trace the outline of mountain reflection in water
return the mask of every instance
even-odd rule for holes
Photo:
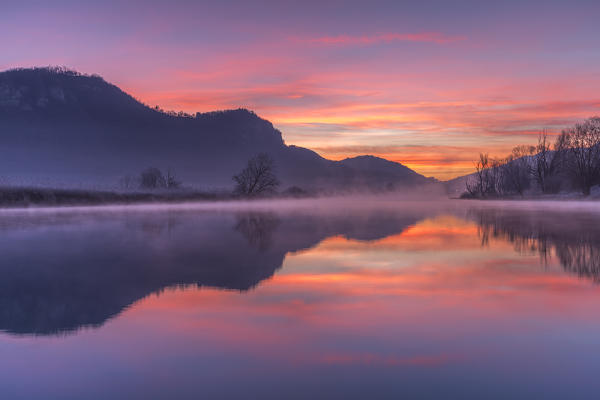
[[[565,270],[597,282],[599,278],[600,232],[598,217],[584,214],[549,216],[543,213],[497,209],[435,209],[414,207],[369,207],[359,210],[342,210],[282,212],[275,210],[263,211],[203,212],[176,209],[158,212],[110,213],[101,211],[78,213],[9,213],[0,217],[0,251],[3,255],[0,271],[0,330],[13,334],[48,335],[75,331],[83,327],[97,327],[141,299],[170,287],[209,287],[247,292],[274,275],[282,266],[287,255],[310,249],[331,238],[343,238],[361,243],[385,243],[388,237],[401,242],[415,233],[414,226],[430,226],[432,218],[450,215],[462,224],[476,223],[477,235],[485,247],[492,240],[510,242],[518,252],[539,252],[544,260],[556,256]],[[455,247],[451,230],[446,240],[428,252]],[[423,244],[432,239],[425,230],[419,240]]]
[[[281,267],[287,253],[311,248],[327,237],[340,235],[361,240],[373,240],[400,232],[420,219],[418,215],[368,213],[357,218],[337,213],[330,215],[279,215],[273,212],[200,213],[177,211],[109,215],[104,213],[60,214],[53,215],[21,214],[0,217],[0,251],[3,255],[0,271],[0,330],[17,334],[50,334],[70,331],[87,326],[98,326],[130,305],[152,293],[158,293],[167,287],[192,285],[244,291],[251,289],[274,274]]]
[[[0,398],[62,399],[232,398],[291,399],[322,398],[593,398],[600,387],[597,376],[600,360],[592,350],[598,346],[600,293],[597,283],[598,217],[592,211],[520,211],[517,202],[497,206],[492,202],[402,202],[377,200],[369,203],[299,202],[272,205],[220,206],[210,209],[200,205],[53,210],[0,211],[0,330]]]

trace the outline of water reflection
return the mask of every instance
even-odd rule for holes
[[[489,244],[490,239],[507,241],[513,244],[516,251],[520,253],[529,253],[533,252],[539,254],[543,264],[547,264],[550,257],[556,257],[566,272],[600,283],[600,218],[597,213],[575,212],[559,212],[549,213],[545,211],[509,209],[474,209],[469,211],[469,216],[477,222],[479,229],[478,233],[484,246]]]
[[[55,216],[51,219],[29,221],[27,216],[21,216],[18,226],[5,220],[0,245],[3,258],[0,268],[0,329],[13,333],[48,334],[73,330],[83,326],[97,326],[143,297],[169,286],[180,285],[208,286],[236,290],[248,290],[269,277],[281,266],[285,253],[284,249],[273,249],[267,252],[260,251],[232,229],[234,222],[227,217],[193,216],[176,213],[151,213],[143,215],[110,216],[106,215]]]
[[[264,213],[254,212],[252,213],[239,214],[237,217],[237,222],[235,228],[238,231],[245,237],[250,245],[257,247],[260,251],[264,251],[268,250],[272,243],[274,234],[280,222],[279,218],[274,213],[262,212]]]
[[[180,211],[112,215],[99,213],[42,215],[30,214],[3,216],[0,220],[0,251],[3,255],[0,271],[0,330],[16,334],[52,334],[76,330],[81,327],[98,326],[140,299],[169,287],[191,285],[243,291],[249,290],[270,277],[281,267],[286,254],[313,247],[325,238],[338,235],[365,240],[370,240],[401,232],[419,219],[418,215],[407,215],[395,213],[369,213],[350,219],[347,214],[315,215],[278,215],[272,212],[230,213],[215,214]]]
[[[586,265],[589,256],[579,257],[576,249],[595,247],[596,219],[592,214],[515,212],[506,208],[468,209],[470,202],[444,209],[423,205],[394,204],[384,207],[376,204],[354,209],[343,207],[292,209],[209,211],[166,209],[150,212],[106,212],[0,215],[0,327],[10,334],[0,334],[0,392],[3,398],[97,399],[116,398],[160,398],[197,399],[199,391],[207,398],[484,398],[588,398],[597,393],[599,360],[590,350],[598,346],[600,293],[591,278],[580,279],[561,265]],[[570,247],[572,264],[561,254],[560,246]]]
[[[313,248],[321,243],[335,244],[337,239],[355,241],[352,245],[344,244],[343,254],[359,253],[359,243],[370,243],[368,248],[385,249],[387,245],[397,250],[397,242],[412,248],[404,257],[413,257],[416,252],[425,251],[433,255],[444,250],[461,250],[459,238],[472,236],[470,224],[461,219],[431,221],[431,216],[453,214],[461,216],[464,212],[394,207],[347,211],[261,212],[213,213],[179,210],[160,212],[110,214],[106,213],[11,214],[0,217],[0,251],[3,255],[0,271],[0,329],[9,333],[43,335],[71,332],[83,327],[97,327],[141,299],[170,287],[182,286],[209,287],[246,292],[274,275],[289,254]],[[600,222],[596,216],[583,214],[569,215],[553,214],[552,218],[540,212],[499,209],[471,209],[466,212],[467,220],[473,220],[482,245],[489,246],[491,240],[511,243],[519,253],[538,253],[545,264],[554,255],[565,270],[596,282],[600,281]],[[366,283],[373,277],[370,273],[359,276]],[[393,279],[386,275],[385,280],[394,283]]]

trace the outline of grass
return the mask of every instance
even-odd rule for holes
[[[225,194],[178,190],[174,191],[140,192],[121,192],[90,190],[38,188],[26,187],[0,187],[0,207],[56,206],[61,205],[90,205],[113,204],[126,204],[163,202],[181,202],[205,200],[223,200],[232,198],[232,196]]]

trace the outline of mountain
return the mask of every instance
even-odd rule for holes
[[[4,184],[73,187],[112,187],[124,176],[137,176],[141,170],[151,166],[173,171],[186,185],[199,188],[231,188],[231,177],[245,166],[248,159],[261,152],[267,153],[274,159],[283,188],[294,185],[312,189],[352,189],[367,187],[374,189],[396,188],[408,185],[418,185],[435,182],[399,164],[371,156],[335,161],[329,160],[308,149],[285,144],[281,133],[268,121],[245,109],[199,113],[194,116],[182,113],[169,113],[145,105],[120,89],[95,75],[86,75],[60,68],[10,69],[0,73],[0,174]]]
[[[450,197],[459,197],[466,192],[466,185],[467,181],[472,182],[475,178],[475,173],[461,176],[442,182],[446,189],[446,191]]]
[[[356,178],[368,179],[372,176],[377,176],[379,181],[388,182],[389,188],[393,188],[397,184],[419,184],[423,183],[423,176],[410,169],[402,164],[370,155],[364,155],[346,159],[339,161],[339,164],[355,171],[360,171],[365,175]],[[370,181],[363,181],[362,185],[369,185]],[[432,184],[435,180],[431,178],[429,180]]]

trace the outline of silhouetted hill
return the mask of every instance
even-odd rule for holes
[[[274,158],[284,187],[295,185],[307,188],[350,189],[365,185],[380,188],[427,183],[432,181],[401,165],[373,157],[350,159],[338,162],[325,159],[311,150],[285,144],[280,133],[271,123],[244,109],[199,113],[195,115],[168,113],[147,106],[98,76],[90,76],[59,68],[11,69],[0,74],[0,177],[8,184],[72,187],[113,187],[122,176],[133,175],[150,166],[173,170],[185,184],[197,187],[231,187],[231,176],[243,168],[248,159],[260,152],[266,152]]]
[[[545,196],[554,196],[558,194],[563,197],[568,196],[579,195],[581,192],[577,185],[576,180],[566,171],[555,167],[555,174],[551,177],[547,178],[547,187],[551,189],[544,194],[535,178],[535,158],[538,154],[531,155],[517,158],[508,162],[504,161],[499,164],[499,170],[496,175],[501,182],[500,186],[503,187],[505,183],[511,184],[510,175],[506,175],[506,171],[502,169],[514,163],[524,163],[525,167],[521,167],[517,164],[514,168],[523,168],[525,179],[525,189],[523,193],[526,197]],[[473,173],[461,176],[445,181],[441,182],[450,197],[459,197],[462,195],[468,195],[467,186],[468,181],[472,188],[478,180],[476,171]],[[489,196],[490,198],[499,197],[505,197],[518,196],[518,193],[503,188],[504,192],[498,192]],[[593,190],[593,195],[598,197],[598,185]],[[549,157],[555,157],[555,152],[550,150]],[[561,165],[565,165],[564,160]]]
[[[445,186],[446,190],[450,197],[460,197],[466,190],[466,182],[471,181],[475,179],[475,173],[457,177],[443,182],[444,187]]]
[[[371,175],[378,176],[378,181],[384,181],[393,186],[396,182],[404,184],[423,184],[423,176],[417,173],[404,165],[381,158],[370,155],[364,155],[351,158],[347,158],[338,162],[342,165],[348,167],[353,170],[360,171],[369,176]],[[436,179],[429,178],[430,183],[434,183]],[[370,181],[365,181],[364,184],[369,185]]]

